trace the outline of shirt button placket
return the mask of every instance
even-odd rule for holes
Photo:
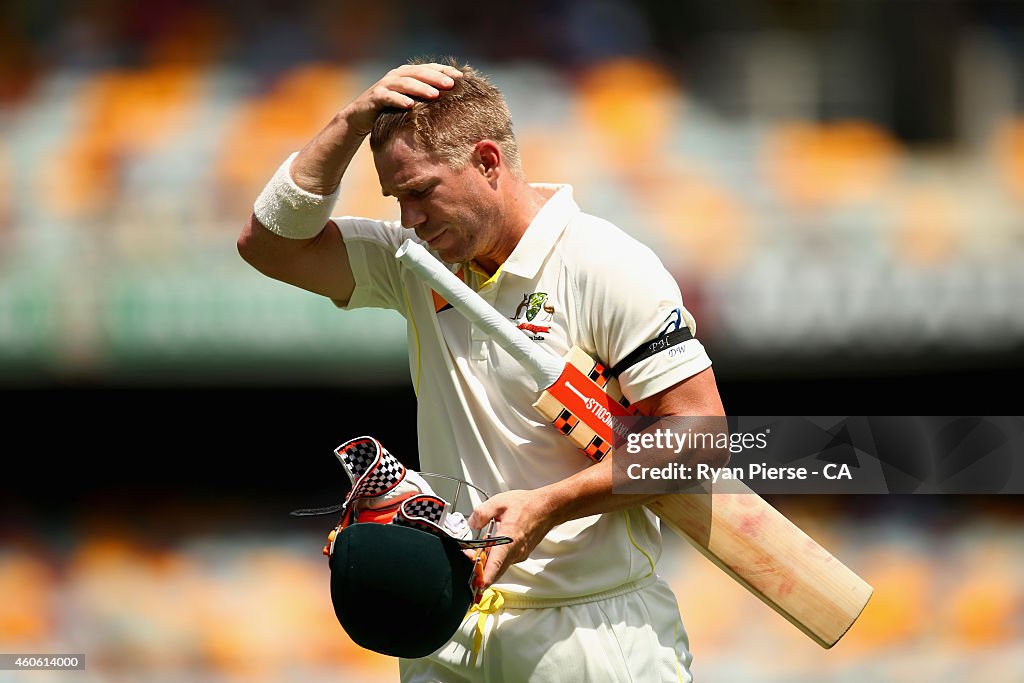
[[[488,347],[487,345],[488,337],[475,325],[471,327],[471,359],[475,361],[479,361],[483,362],[488,360]],[[497,283],[495,282],[484,286],[478,292],[481,297],[490,305],[493,307],[497,298],[498,288]]]

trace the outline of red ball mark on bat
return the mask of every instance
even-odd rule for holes
[[[750,585],[763,594],[777,593],[779,575],[777,563],[767,555],[760,554],[732,567],[735,572],[743,576]]]
[[[758,536],[762,528],[765,517],[765,513],[763,511],[755,515],[745,515],[740,523],[740,532],[745,535],[754,536]]]
[[[547,333],[551,330],[550,326],[541,326],[535,325],[528,323],[520,323],[517,327],[518,329],[527,331],[535,334],[540,333]]]
[[[796,584],[793,579],[785,579],[777,586],[777,591],[779,596],[786,596],[790,594],[794,591]]]

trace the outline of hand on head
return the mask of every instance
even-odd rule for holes
[[[407,64],[393,69],[348,105],[343,112],[353,131],[361,135],[368,135],[379,112],[386,108],[408,109],[416,103],[416,98],[430,100],[439,96],[441,90],[449,90],[463,74],[458,68],[443,64],[430,63],[417,65]]]

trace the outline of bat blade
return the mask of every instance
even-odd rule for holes
[[[763,499],[738,480],[716,482],[713,492],[666,495],[648,504],[650,509],[719,568],[825,649],[831,648],[852,626],[864,609],[873,592],[872,587]]]

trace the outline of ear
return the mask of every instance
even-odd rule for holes
[[[477,170],[486,178],[492,181],[496,179],[499,175],[503,160],[500,147],[493,141],[485,139],[477,143],[474,148],[474,159]]]

